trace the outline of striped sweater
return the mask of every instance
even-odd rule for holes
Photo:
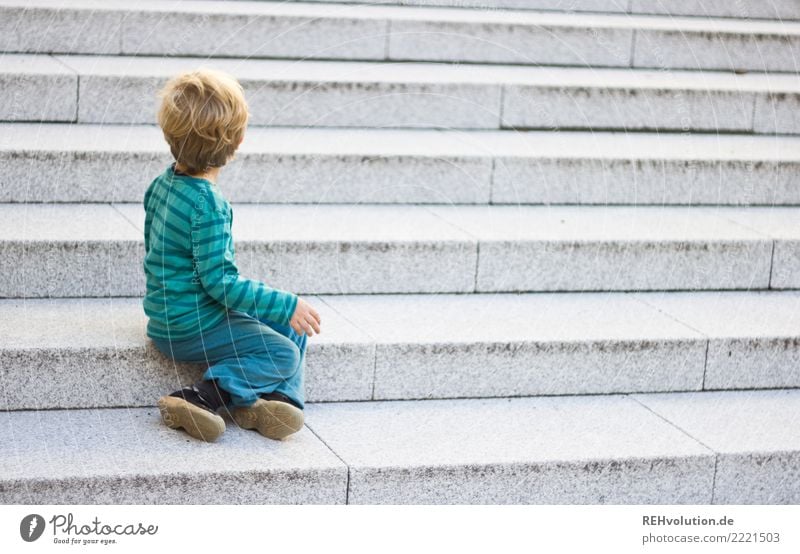
[[[256,318],[288,324],[297,303],[297,295],[271,287],[257,281],[240,277],[234,258],[235,253],[231,231],[233,210],[213,182],[176,172],[174,161],[164,172],[153,180],[145,195],[145,255],[143,263],[147,286],[143,307],[148,318],[147,333],[150,337],[178,340],[195,336],[221,322],[229,309],[244,312]]]

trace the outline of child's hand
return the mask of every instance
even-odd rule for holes
[[[317,311],[307,302],[301,298],[298,298],[296,307],[293,315],[289,323],[295,332],[299,334],[308,333],[309,337],[321,332],[320,327],[321,320]]]

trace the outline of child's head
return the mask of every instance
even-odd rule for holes
[[[158,122],[176,160],[188,169],[189,173],[202,173],[212,167],[221,167],[232,159],[243,138],[249,115],[242,87],[234,77],[221,71],[205,68],[199,69],[174,76],[158,94],[161,102],[158,114]]]

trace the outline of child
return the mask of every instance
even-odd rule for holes
[[[243,138],[249,114],[241,85],[229,74],[203,68],[173,77],[160,92],[161,103],[157,119],[176,161],[152,182],[145,195],[145,269],[147,288],[143,306],[148,318],[147,333],[159,350],[175,361],[203,362],[209,365],[200,381],[159,399],[158,406],[165,425],[183,429],[195,438],[211,442],[225,431],[224,419],[216,413],[221,407],[232,408],[231,416],[242,428],[255,429],[268,438],[281,439],[302,428],[304,402],[303,379],[306,338],[320,332],[320,315],[305,301],[294,294],[239,276],[234,259],[234,248],[231,234],[232,210],[216,184],[220,168],[232,159]]]

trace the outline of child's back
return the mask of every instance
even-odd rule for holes
[[[294,294],[266,287],[263,283],[240,278],[235,262],[231,229],[232,209],[213,183],[205,179],[175,172],[174,163],[152,182],[145,196],[145,251],[144,266],[147,282],[144,309],[149,318],[148,333],[149,337],[180,339],[195,335],[220,323],[224,319],[228,309],[235,309],[287,324],[298,300]]]
[[[302,428],[304,403],[303,372],[307,336],[319,331],[320,316],[309,304],[294,294],[240,276],[236,264],[232,233],[233,210],[215,183],[221,167],[230,161],[242,141],[249,115],[241,86],[230,75],[208,69],[178,75],[161,91],[162,103],[157,118],[176,161],[152,182],[145,195],[145,256],[143,265],[148,288],[142,305],[148,317],[147,333],[161,352],[175,360],[204,363],[208,366],[201,380],[160,399],[158,405],[167,426],[184,429],[194,437],[213,442],[225,429],[224,420],[216,413],[222,406],[232,407],[234,420],[242,427],[256,430],[271,438],[281,439]]]

